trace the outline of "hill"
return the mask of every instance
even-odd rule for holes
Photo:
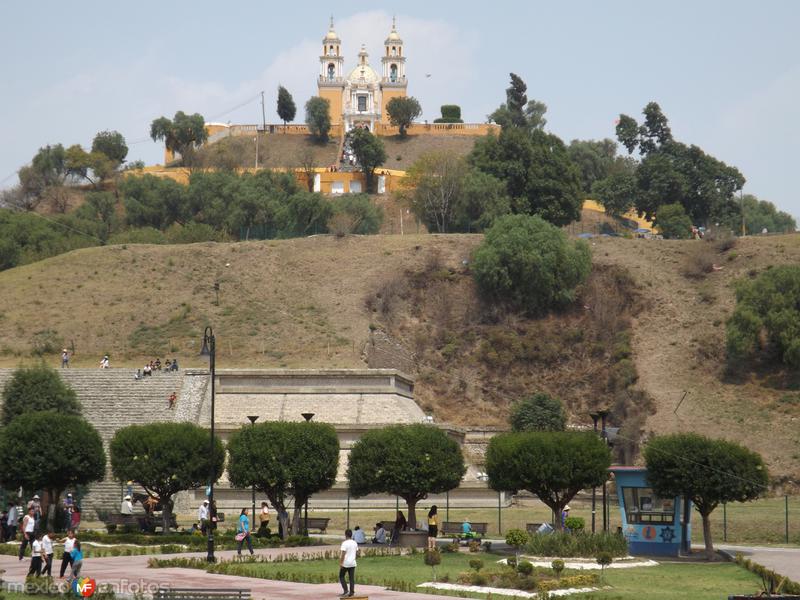
[[[766,455],[773,475],[790,478],[800,474],[800,439],[797,434],[800,397],[792,382],[768,372],[725,373],[724,364],[724,323],[733,306],[732,282],[774,265],[800,261],[800,236],[744,238],[729,250],[704,242],[593,238],[591,242],[595,270],[572,309],[540,320],[523,319],[482,306],[469,277],[469,258],[481,235],[407,235],[334,238],[326,236],[280,241],[174,246],[115,246],[84,249],[0,273],[0,366],[15,366],[38,350],[54,365],[62,345],[75,346],[74,364],[94,366],[104,352],[111,355],[112,366],[137,366],[154,357],[177,356],[185,367],[205,364],[197,355],[204,325],[212,324],[217,335],[219,367],[360,367],[392,361],[417,376],[417,400],[440,419],[471,426],[502,425],[512,400],[534,389],[544,389],[565,399],[573,423],[589,424],[586,411],[603,405],[613,409],[615,424],[624,424],[623,436],[682,430],[712,432],[741,441]],[[699,276],[692,266],[705,259],[722,268]],[[220,283],[218,303],[213,283]]]

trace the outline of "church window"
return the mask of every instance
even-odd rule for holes
[[[393,82],[397,82],[398,78],[398,71],[397,66],[396,64],[392,64],[390,68],[390,81]]]
[[[333,80],[335,76],[335,67],[333,63],[329,63],[328,66],[328,78],[329,80]]]
[[[367,96],[365,95],[358,95],[357,99],[358,105],[358,111],[361,112],[366,112],[367,110]]]
[[[396,47],[392,47],[392,56],[396,56],[397,55],[397,51]]]
[[[335,47],[331,46],[329,48],[329,55],[334,55],[334,48]]]

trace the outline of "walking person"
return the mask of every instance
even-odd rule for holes
[[[33,545],[34,540],[35,523],[34,508],[30,507],[27,514],[24,516],[21,527],[22,531],[22,539],[19,550],[18,556],[20,561],[23,559],[25,551],[27,545]]]
[[[62,351],[61,358],[61,368],[69,368],[69,362],[70,356],[68,351],[65,347]]]
[[[339,581],[343,590],[342,594],[340,598],[354,597],[355,577],[355,571],[357,564],[358,545],[352,538],[353,535],[352,530],[348,528],[345,532],[345,538],[340,547],[340,560]],[[345,581],[345,574],[347,574],[349,581],[349,591]]]
[[[261,511],[259,515],[260,523],[258,534],[260,536],[266,536],[270,519],[270,513],[267,501],[262,501],[261,506]]]
[[[429,511],[428,516],[428,549],[433,551],[436,547],[436,540],[438,533],[439,519],[437,506],[433,505]]]
[[[203,534],[206,535],[209,521],[209,502],[206,498],[198,509],[198,520],[200,523],[200,529]]]
[[[75,540],[73,548],[71,552],[71,571],[70,580],[76,579],[80,574],[83,562],[83,554],[82,554],[80,541]]]
[[[70,529],[67,532],[67,537],[62,540],[63,548],[62,560],[60,570],[60,578],[64,578],[67,566],[72,566],[72,557],[71,553],[77,540],[75,538],[74,530]]]
[[[44,561],[43,575],[52,577],[52,568],[53,554],[54,552],[52,539],[54,535],[53,529],[49,528],[46,534],[40,539],[43,547]]]
[[[243,544],[246,540],[250,554],[253,555],[254,553],[250,536],[250,526],[248,514],[250,509],[243,508],[240,515],[237,528],[236,538],[238,542],[237,551],[237,555],[241,557],[241,552]]]
[[[6,530],[6,541],[11,541],[15,539],[19,523],[19,513],[14,501],[8,501],[8,510],[6,522],[4,523]]]
[[[32,550],[30,567],[27,576],[35,575],[37,577],[41,576],[43,562],[45,558],[43,545],[41,539],[42,537],[40,533],[36,533],[32,545]]]

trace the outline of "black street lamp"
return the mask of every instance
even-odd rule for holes
[[[304,535],[308,536],[308,499],[306,499],[304,510]],[[315,413],[306,412],[301,414],[307,423],[311,422],[312,418],[314,417]]]
[[[603,515],[603,531],[608,532],[607,513],[607,476],[603,483],[602,495]],[[601,420],[601,437],[607,445],[608,441],[606,429],[606,419],[609,413],[607,409],[596,411]]]
[[[215,563],[214,546],[214,528],[216,521],[216,510],[213,493],[214,489],[215,469],[215,463],[214,459],[215,449],[215,337],[212,328],[209,326],[204,329],[203,343],[200,355],[209,357],[209,361],[211,382],[211,409],[210,432],[210,468],[208,492],[210,515],[208,531],[207,550],[207,562],[211,563]]]
[[[255,483],[253,483],[252,488],[252,496],[251,531],[255,529]],[[248,416],[249,421],[254,428],[255,423],[259,416]]]
[[[592,491],[592,498],[591,521],[591,526],[593,535],[596,531],[596,486],[593,486]],[[593,421],[593,429],[596,434],[599,427],[597,427],[600,416],[597,412],[589,414]]]

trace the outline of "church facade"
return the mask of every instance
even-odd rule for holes
[[[407,96],[407,83],[405,69],[406,58],[402,41],[396,29],[396,23],[393,18],[392,28],[384,43],[384,50],[381,59],[381,75],[369,64],[369,57],[364,44],[360,49],[356,66],[345,76],[344,69],[344,57],[341,50],[341,40],[336,32],[332,17],[329,30],[323,39],[323,49],[320,59],[320,70],[318,78],[318,95],[329,101],[332,126],[342,126],[346,132],[355,127],[366,127],[375,133],[377,124],[387,125],[390,121],[385,107],[392,98]]]

